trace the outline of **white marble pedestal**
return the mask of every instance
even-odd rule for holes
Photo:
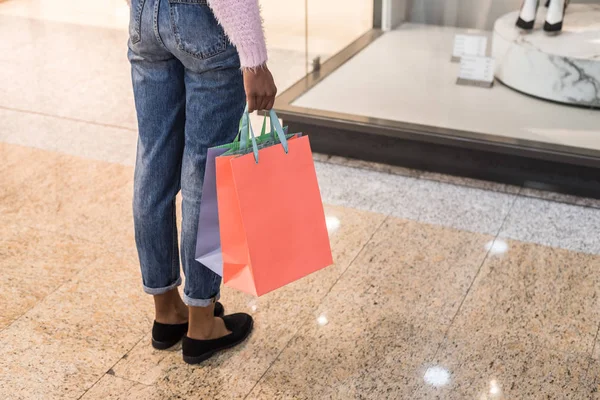
[[[496,59],[496,78],[509,87],[521,92],[534,96],[563,103],[600,108],[600,5],[571,4],[567,10],[561,35],[551,36],[542,30],[546,8],[540,7],[535,28],[530,32],[525,32],[514,26],[518,16],[518,11],[506,15],[497,20],[494,27],[492,56]]]

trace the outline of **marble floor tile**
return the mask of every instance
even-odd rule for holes
[[[250,395],[248,399],[377,398],[404,399],[420,384],[420,375],[424,365],[432,358],[485,256],[484,245],[491,237],[389,218],[341,278],[301,330],[281,354]]]
[[[0,333],[0,396],[5,399],[18,400],[48,400],[77,399],[90,387],[120,358],[121,354],[110,349],[90,346],[85,341],[66,338],[56,338],[46,332],[43,327],[34,321],[20,319]]]
[[[592,353],[592,357],[596,360],[599,360],[600,362],[600,325],[599,323],[598,330],[598,334],[597,334],[595,343],[594,348]]]
[[[234,290],[223,288],[222,299],[228,313],[239,312],[249,312],[255,317],[255,330],[248,342],[242,346],[219,356],[198,367],[191,367],[183,363],[180,351],[165,352],[154,351],[150,346],[150,336],[144,339],[123,359],[113,368],[116,376],[166,389],[185,398],[205,398],[218,399],[243,398],[252,388],[296,332],[311,315],[344,271],[384,221],[386,216],[337,207],[327,206],[326,212],[335,264],[292,284],[257,299]]]
[[[600,257],[532,244],[508,241],[501,246],[505,251],[489,255],[453,323],[449,336],[482,340],[490,337],[507,341],[530,341],[534,339],[538,345],[561,352],[591,355],[600,319]]]
[[[418,213],[416,206],[404,201],[405,196],[418,181],[414,178],[396,175],[375,171],[321,162],[315,163],[323,200],[327,204],[339,205],[388,215],[394,212],[404,217],[417,219]]]
[[[0,331],[71,279],[81,270],[96,260],[99,255],[103,254],[103,249],[99,246],[66,235],[41,230],[15,224],[16,225],[4,225],[0,237],[0,305]]]
[[[60,156],[49,152],[46,156],[34,157],[45,152],[37,150],[22,146],[0,142],[0,156],[2,160],[0,164],[0,201],[5,202],[10,192],[14,193],[19,186],[23,185],[27,186],[30,181],[43,178],[39,176],[56,167]],[[0,203],[0,207],[8,207],[9,205]],[[4,217],[4,213],[1,213],[0,217]]]
[[[72,155],[78,157],[134,166],[137,141],[137,132],[133,130],[113,127],[26,112],[21,112],[0,108],[0,119],[3,123],[3,128],[0,132],[0,142],[8,143],[25,146]]]
[[[430,365],[423,376],[421,387],[409,398],[417,400],[428,400],[439,399],[450,400],[475,399],[496,400],[519,399],[581,399],[582,394],[592,392],[595,381],[586,375],[590,359],[584,354],[565,353],[551,349],[536,346],[535,339],[515,342],[499,340],[495,338],[473,339],[467,335],[457,340],[449,340],[443,345],[435,359]]]
[[[550,191],[540,190],[529,188],[522,188],[520,195],[525,197],[529,197],[542,199],[547,200],[574,205],[586,207],[600,208],[600,200],[598,199],[569,195]]]
[[[318,161],[326,162],[332,164],[356,168],[369,170],[391,174],[414,177],[419,177],[422,173],[422,171],[391,165],[378,163],[343,157],[326,155],[320,155],[320,159]]]
[[[327,323],[320,322],[323,317],[311,321],[290,343],[246,399],[367,399],[408,399],[419,383],[419,371],[424,363],[433,356],[445,333],[439,326],[414,322],[405,316],[385,311],[366,303],[353,303],[341,308],[337,307],[329,309]]]
[[[108,0],[97,3],[82,3],[71,0],[56,0],[49,4],[44,0],[21,0],[23,1],[13,2],[3,1],[0,7],[0,14],[9,16],[30,18],[60,22],[64,23],[88,26],[96,26],[114,29],[119,29],[126,30],[129,18],[129,10],[128,5],[120,0]]]
[[[447,183],[353,167],[329,162],[327,157],[322,162],[323,156],[318,155],[316,165],[324,203],[336,204],[423,222],[479,233],[497,235],[515,199],[516,194],[485,190]]]
[[[10,169],[10,173],[3,174],[0,190],[0,221],[8,221],[13,224],[22,224],[84,239],[91,242],[104,244],[111,248],[131,249],[134,245],[131,203],[132,191],[132,168],[104,162],[88,160],[56,153],[13,145],[0,144],[3,153],[11,153],[11,158],[16,158],[15,167]]]
[[[0,51],[3,68],[3,83],[0,87],[0,106],[5,108],[37,112],[54,116],[64,117],[101,124],[136,129],[136,123],[130,72],[127,59],[127,31],[69,24],[18,17],[0,15],[0,36],[12,38],[0,42]]]
[[[154,315],[154,309],[150,298],[143,293],[137,259],[133,256],[112,253],[107,249],[89,265],[80,271],[75,278],[65,284],[20,318],[25,322],[31,322],[34,328],[54,339],[78,340],[88,346],[122,354],[127,352],[142,339],[151,328]]]
[[[482,264],[486,254],[486,245],[492,238],[491,236],[461,231],[412,221],[390,218],[367,245],[338,283],[332,289],[328,297],[336,297],[348,302],[361,301],[365,298],[375,298],[379,307],[404,313],[416,319],[422,319],[446,326],[450,323]]]
[[[109,374],[106,374],[91,388],[81,397],[81,400],[164,400],[174,398],[172,394],[154,386],[150,386],[123,379]]]
[[[77,275],[47,296],[0,333],[0,394],[16,393],[15,397],[10,396],[4,398],[35,399],[49,399],[78,398],[97,381],[149,332],[153,316],[153,308],[148,296],[142,293],[137,263],[133,257],[109,252],[106,248],[96,251],[89,245],[79,249],[62,243],[54,243],[56,250],[47,249],[48,257],[64,256],[65,268],[69,268],[76,258],[84,265]],[[31,255],[44,259],[44,248],[32,249]],[[36,283],[33,278],[30,284],[34,289]]]
[[[442,182],[420,179],[407,194],[404,201],[416,209],[418,213],[418,221],[479,233],[497,235],[515,199],[515,195],[511,194],[467,187]],[[402,210],[397,210],[391,214],[400,217],[404,217]]]
[[[461,186],[471,187],[472,188],[504,193],[511,194],[517,194],[520,192],[521,188],[517,186],[476,179],[444,174],[432,172],[423,172],[420,176],[422,179],[436,181]]]
[[[28,111],[133,130],[137,129],[129,64],[127,58],[127,29],[110,29],[103,27],[81,25],[5,15],[0,15],[0,37],[12,37],[10,41],[5,40],[0,43],[0,60],[3,66],[3,83],[0,87],[0,107],[16,110]],[[271,48],[269,53],[271,61],[269,65],[281,92],[305,75],[305,52],[301,51]],[[106,144],[111,145],[107,138]]]
[[[526,242],[538,243],[549,246],[595,254],[600,254],[600,242],[597,237],[600,230],[600,209],[585,207],[526,197],[518,197],[502,229],[501,236]]]
[[[582,387],[581,391],[582,393],[581,400],[594,399],[600,399],[600,361],[596,360],[591,360],[586,376],[586,381],[590,382],[590,386],[586,386]]]

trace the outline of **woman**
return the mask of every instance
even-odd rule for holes
[[[257,0],[131,0],[129,54],[139,132],[133,199],[135,235],[145,292],[154,296],[155,312],[152,341],[154,348],[167,349],[182,339],[183,359],[189,363],[199,363],[224,349],[237,345],[247,338],[253,328],[251,315],[239,314],[224,316],[223,306],[218,302],[221,278],[195,260],[195,244],[198,228],[198,218],[207,148],[233,141],[246,101],[250,111],[272,109],[277,88],[266,65],[267,54]],[[183,197],[181,239],[178,246],[175,199],[180,189]],[[181,284],[179,253],[186,278],[183,301],[176,288]]]

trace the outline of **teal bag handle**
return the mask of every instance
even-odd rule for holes
[[[240,121],[238,134],[233,142],[237,142],[239,141],[241,149],[245,149],[248,147],[249,133],[249,127],[251,124],[249,117],[248,109],[248,105],[246,105],[243,115]],[[265,134],[266,130],[266,115],[263,121],[263,123],[261,132],[261,136]],[[275,136],[272,132],[273,139],[275,139]]]
[[[251,138],[254,156],[256,164],[258,164],[259,160],[259,154],[257,142],[252,127],[250,123],[247,124],[249,133]]]
[[[240,126],[238,135],[240,144],[240,148],[244,149],[248,147],[249,132],[248,128],[250,125],[248,109],[248,105],[246,104],[240,123]]]
[[[263,122],[260,136],[264,136],[266,132],[266,115],[263,120]],[[273,137],[274,139],[274,135],[272,131],[271,134]]]
[[[255,161],[258,163],[259,157],[257,140],[250,122],[248,110],[248,106],[247,104],[240,122],[238,137],[239,137],[239,148],[244,149],[248,148],[248,139],[250,139],[252,144]],[[271,134],[274,140],[276,140],[275,133],[286,154],[289,152],[287,138],[284,131],[274,110],[270,110],[269,114],[271,126]],[[266,130],[266,121],[267,117],[265,116],[262,126],[261,132],[261,136],[265,134]]]
[[[286,154],[290,151],[289,150],[286,136],[284,131],[274,110],[270,110],[269,113],[272,131],[274,129],[283,147]]]

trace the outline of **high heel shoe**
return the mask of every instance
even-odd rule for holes
[[[534,26],[538,8],[539,6],[539,0],[524,0],[520,12],[519,17],[516,23],[516,26],[524,30],[532,30]]]
[[[559,33],[562,29],[564,17],[569,1],[567,0],[550,0],[547,14],[545,23],[543,28],[545,32],[552,33]]]

